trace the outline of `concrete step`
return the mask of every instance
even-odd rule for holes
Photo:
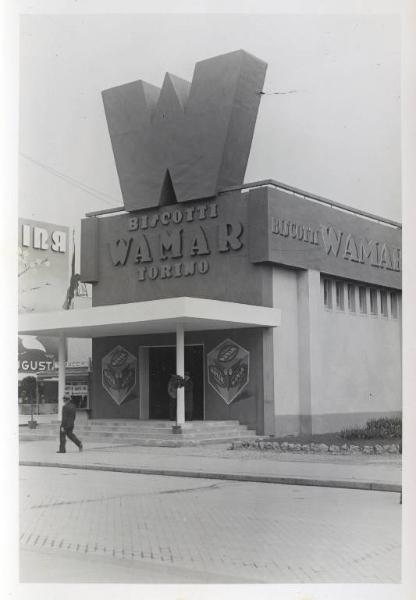
[[[142,438],[132,437],[134,438],[127,437],[107,438],[100,436],[93,436],[83,437],[79,436],[85,444],[94,443],[107,443],[116,445],[133,446],[170,446],[174,447],[183,446],[194,446],[207,444],[224,443],[235,441],[250,440],[253,436],[247,436],[242,434],[237,436],[220,436],[193,438],[176,434],[172,434],[171,436],[163,438],[153,438],[149,436]],[[20,441],[54,441],[59,445],[59,436],[55,435],[38,435],[37,434],[21,434]]]
[[[79,437],[83,439],[121,440],[122,441],[127,439],[140,441],[151,438],[151,439],[158,440],[180,436],[189,440],[212,439],[217,437],[239,439],[242,437],[249,439],[256,437],[255,433],[244,431],[217,432],[207,433],[201,432],[197,434],[191,434],[187,433],[181,434],[175,434],[171,432],[167,432],[164,434],[155,434],[153,431],[146,434],[114,435],[113,433],[104,432],[100,433],[92,432],[83,432],[78,430],[76,434]]]
[[[241,431],[234,431],[227,433],[217,431],[209,434],[205,433],[195,434],[177,434],[170,432],[166,432],[165,435],[156,435],[153,433],[134,435],[114,435],[106,433],[83,433],[77,430],[77,436],[82,439],[89,440],[95,439],[95,441],[102,440],[122,441],[127,440],[132,441],[137,440],[138,442],[147,439],[160,440],[181,437],[182,439],[195,440],[217,438],[238,439],[242,438],[247,439],[252,439],[256,437],[255,433]]]
[[[87,425],[75,424],[75,431],[92,432],[100,433],[101,432],[119,434],[121,435],[140,434],[146,435],[152,433],[163,435],[165,433],[170,432],[174,423],[172,422],[170,426],[165,428],[149,427],[144,428],[138,427],[132,427],[120,429],[109,426],[107,427],[96,427]],[[245,431],[248,429],[244,426],[222,426],[224,427],[212,428],[197,427],[193,428],[187,427],[182,427],[184,433],[199,433],[220,431],[224,433],[235,431]],[[57,431],[59,431],[59,425],[55,425],[50,427],[38,427],[34,430],[31,431],[47,433]],[[30,430],[26,427],[20,428],[20,432]]]
[[[227,421],[211,421],[207,422],[199,421],[185,423],[181,434],[175,434],[172,430],[173,421],[137,421],[91,420],[77,425],[75,429],[76,435],[85,442],[130,445],[161,446],[175,446],[227,442],[237,440],[250,440],[257,436],[254,430],[248,430],[246,426],[240,424],[237,420]],[[30,430],[24,426],[19,429],[20,440],[24,441],[41,440],[59,440],[59,428],[57,423],[52,424],[40,424],[36,430]]]
[[[104,420],[90,420],[85,423],[82,423],[82,426],[86,424],[91,427],[103,427],[107,429],[108,427],[124,429],[128,428],[161,428],[168,429],[172,427],[172,421],[166,420],[162,420],[158,421],[154,420],[129,420],[119,421],[103,419]],[[222,427],[239,427],[240,425],[239,420],[211,421],[195,421],[187,421],[184,425],[185,428],[190,428],[203,427],[204,429]]]
[[[100,430],[102,431],[87,430],[80,428],[76,428],[75,432],[78,437],[88,439],[92,438],[115,439],[142,439],[146,438],[161,439],[179,435],[191,439],[220,437],[236,437],[245,436],[249,438],[256,437],[256,433],[243,428],[240,429],[236,428],[228,430],[189,431],[185,431],[181,434],[177,434],[169,430],[163,432],[150,430],[146,432],[142,431],[130,432],[119,432]],[[23,435],[32,435],[38,437],[44,436],[51,437],[59,437],[59,431],[54,430],[46,431],[31,430],[22,432],[20,438]]]
[[[122,428],[114,427],[110,425],[97,427],[89,424],[75,424],[75,431],[94,432],[102,432],[118,434],[147,434],[152,432],[164,434],[172,430],[174,422],[170,422],[168,427],[149,427],[133,426]],[[181,427],[185,434],[212,432],[220,431],[225,433],[235,431],[247,431],[248,429],[246,425],[233,424],[228,426],[224,425],[217,427],[205,427],[202,425],[197,425],[193,426],[192,423],[187,423]],[[20,427],[19,432],[25,432],[29,431],[36,432],[48,433],[50,432],[59,431],[59,425],[40,425],[35,429],[30,429],[27,427]]]
[[[174,424],[174,421],[153,422],[154,421],[136,421],[120,426],[109,421],[98,422],[92,421],[75,421],[75,429],[85,429],[97,431],[105,430],[106,431],[113,431],[123,433],[131,431],[169,431]],[[188,421],[181,427],[186,431],[197,431],[224,430],[246,428],[246,426],[241,424],[237,421],[214,422],[206,423],[202,421]],[[59,429],[59,423],[50,423],[46,424],[38,424],[35,431],[46,431]],[[21,426],[20,429],[25,430],[29,428],[26,426]]]
[[[112,433],[115,435],[119,434],[126,435],[164,435],[172,430],[172,425],[168,428],[132,428],[120,429],[109,427],[96,428],[87,425],[83,426],[76,426],[74,430],[81,432],[90,433]],[[216,432],[221,432],[225,434],[234,432],[247,431],[247,428],[243,426],[232,426],[228,427],[208,428],[199,427],[195,428],[182,427],[183,431],[185,435],[204,434],[208,434]]]

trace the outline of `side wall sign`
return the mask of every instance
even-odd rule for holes
[[[269,262],[302,269],[314,269],[327,274],[399,289],[401,288],[401,229],[394,227],[297,197],[282,191],[264,187],[250,192],[248,207],[249,237],[249,250],[250,258],[253,263]]]

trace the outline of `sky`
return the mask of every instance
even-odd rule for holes
[[[141,79],[160,87],[166,71],[191,81],[195,61],[243,48],[269,64],[245,178],[246,182],[272,178],[344,204],[396,220],[401,220],[400,137],[400,21],[395,15],[275,15],[235,14],[79,15],[22,15],[20,24],[19,216],[26,218],[44,220],[76,227],[86,212],[123,205],[101,98],[102,89]]]

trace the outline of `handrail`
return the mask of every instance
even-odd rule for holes
[[[401,229],[402,227],[401,223],[358,209],[330,200],[326,198],[286,184],[272,179],[267,179],[253,182],[239,186],[233,186],[220,190],[218,194],[223,194],[228,192],[267,186],[272,186],[283,190],[288,191],[314,201],[328,205],[333,208],[359,215],[378,222],[387,224]]]
[[[85,217],[95,217],[107,214],[113,214],[119,212],[126,212],[124,206],[119,206],[121,207],[116,207],[112,208],[99,210],[86,213]]]
[[[236,186],[232,186],[219,190],[218,195],[220,195],[234,191],[257,188],[258,187],[270,186],[287,191],[300,196],[307,200],[311,200],[318,203],[321,203],[336,209],[358,215],[377,222],[401,229],[402,227],[401,223],[358,209],[330,200],[326,198],[278,181],[273,179],[265,179]],[[85,213],[87,217],[94,217],[121,212],[126,212],[123,206]]]

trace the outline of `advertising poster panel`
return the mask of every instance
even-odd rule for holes
[[[70,275],[69,270],[69,228],[65,226],[19,218],[18,245],[18,307],[19,313],[30,312],[42,312],[62,309],[66,301]],[[18,342],[18,364],[19,374],[32,374],[52,370],[57,359],[58,353],[58,339],[45,336],[30,336],[20,335]]]

